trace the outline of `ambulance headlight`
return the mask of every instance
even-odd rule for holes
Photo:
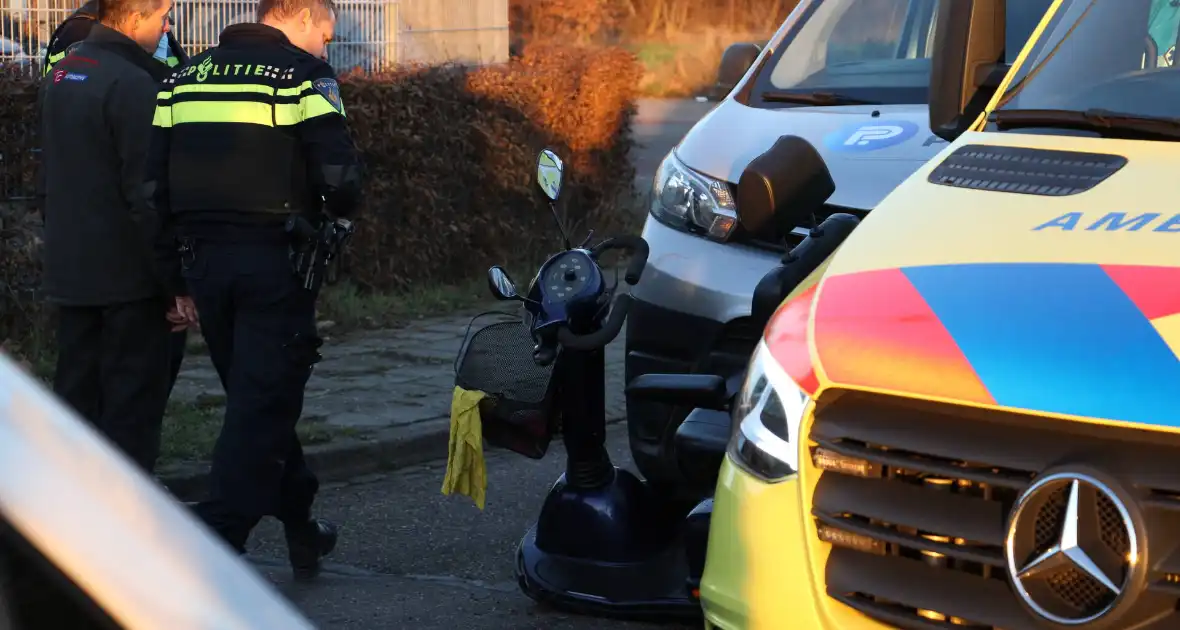
[[[782,481],[798,472],[798,465],[801,423],[810,397],[799,388],[772,356],[763,339],[759,344],[748,366],[746,378],[732,408],[732,431],[727,454],[738,465],[749,473],[764,481],[772,483]]]

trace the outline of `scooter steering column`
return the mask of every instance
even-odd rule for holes
[[[605,346],[620,333],[631,304],[630,295],[621,295],[616,298],[608,316],[603,320],[600,309],[589,317],[572,319],[556,333],[556,341],[563,349],[557,366],[559,382],[558,397],[560,404],[563,440],[567,451],[566,481],[569,487],[583,489],[599,488],[612,482],[617,472],[605,448]],[[625,274],[625,280],[632,285],[638,282],[648,255],[648,244],[639,237],[617,237],[601,243],[588,253],[595,264],[602,253],[611,249],[624,249],[632,251],[632,260]],[[538,348],[538,355],[544,354],[553,338],[543,338]]]
[[[558,365],[562,385],[558,392],[561,401],[562,433],[567,455],[566,479],[569,485],[576,488],[598,488],[613,480],[615,469],[605,448],[605,402],[604,349],[566,351]]]

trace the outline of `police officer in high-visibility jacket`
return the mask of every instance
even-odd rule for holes
[[[279,517],[285,528],[291,564],[297,576],[316,575],[322,559],[336,544],[336,526],[310,515],[319,482],[306,465],[295,428],[302,411],[305,385],[320,354],[314,313],[318,287],[308,289],[293,271],[292,240],[284,225],[297,216],[315,223],[330,217],[349,217],[359,201],[360,162],[349,135],[336,77],[325,59],[337,15],[332,0],[260,0],[257,10],[258,23],[231,25],[220,34],[220,45],[196,56],[163,84],[155,114],[153,144],[146,171],[146,191],[161,214],[163,230],[158,254],[176,256],[172,267],[186,281],[211,357],[227,394],[225,421],[213,453],[209,499],[194,507],[200,516],[232,546],[241,552],[252,529],[265,514]]]

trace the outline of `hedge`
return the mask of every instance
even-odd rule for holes
[[[380,75],[342,75],[341,92],[352,132],[367,168],[367,190],[343,272],[365,290],[399,291],[425,283],[453,283],[481,274],[489,265],[533,261],[560,246],[549,209],[534,188],[535,157],[540,149],[550,146],[566,160],[567,182],[560,207],[579,234],[592,227],[600,234],[621,227],[625,214],[618,207],[629,199],[632,181],[630,128],[640,70],[637,59],[619,48],[587,49],[556,45],[532,45],[506,65],[470,69],[455,65],[408,67]],[[37,296],[39,220],[26,204],[0,200],[0,342],[29,338],[46,331],[48,317]],[[12,73],[0,75],[0,179],[8,200],[30,194],[35,166],[35,81]]]
[[[511,29],[514,42],[534,42],[540,39],[558,38],[569,41],[608,43],[626,42],[632,44],[657,36],[679,33],[699,33],[711,30],[750,33],[773,33],[785,18],[797,5],[800,0],[509,0]],[[891,0],[876,0],[877,3],[891,3]]]
[[[719,63],[727,47],[737,42],[764,42],[775,32],[789,13],[797,6],[798,0],[509,0],[511,50],[519,50],[525,45],[543,42],[577,43],[583,45],[619,45],[635,51],[645,66],[638,90],[645,96],[678,98],[707,95],[715,82]],[[861,4],[888,9],[895,4],[893,0],[863,0]]]

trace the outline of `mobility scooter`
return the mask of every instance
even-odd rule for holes
[[[649,620],[700,620],[699,583],[703,569],[712,499],[707,498],[686,514],[666,508],[668,502],[634,474],[615,466],[606,452],[605,370],[604,349],[622,329],[632,299],[608,281],[599,260],[609,250],[625,250],[632,254],[623,277],[630,286],[640,281],[648,254],[647,243],[639,236],[617,236],[587,248],[590,238],[572,248],[556,206],[563,185],[563,161],[553,152],[545,149],[538,158],[537,181],[557,221],[566,249],[550,257],[540,268],[523,295],[501,266],[488,271],[488,285],[495,298],[522,302],[524,320],[493,323],[468,336],[456,364],[456,385],[489,394],[481,406],[485,441],[534,458],[543,457],[552,435],[561,432],[567,455],[566,469],[547,495],[536,523],[525,535],[518,548],[516,573],[522,590],[536,601],[582,614]],[[805,139],[785,135],[745,170],[738,188],[743,227],[754,231],[799,224],[800,216],[812,219],[835,189],[822,158]],[[646,374],[627,385],[627,395],[696,408],[676,432],[678,459],[688,478],[699,484],[713,486],[731,436],[729,407],[743,377],[727,380],[715,375]],[[834,214],[823,221],[760,283],[752,304],[755,316],[768,320],[782,299],[829,256],[858,223],[852,215]]]

